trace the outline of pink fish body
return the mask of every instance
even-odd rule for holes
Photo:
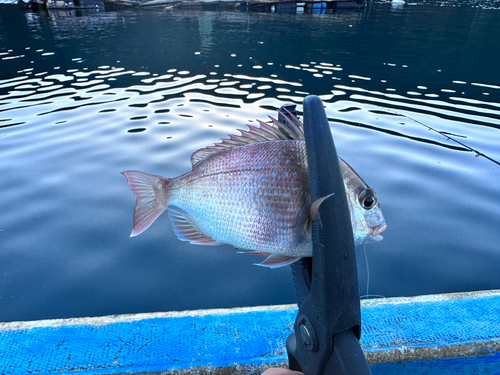
[[[310,203],[307,159],[302,125],[297,118],[288,115],[286,125],[273,119],[272,125],[260,122],[260,128],[249,126],[250,131],[241,131],[242,136],[232,136],[221,143],[197,151],[191,158],[193,170],[172,180],[136,171],[123,172],[133,193],[137,198],[132,236],[142,233],[166,210],[178,239],[194,244],[207,245],[229,244],[253,254],[268,255],[267,259],[259,265],[273,268],[290,264],[303,257],[312,255],[310,224],[319,206]],[[375,194],[347,164],[340,158],[356,243],[371,242],[381,240],[380,234],[385,228],[385,223]],[[364,194],[369,205],[359,200],[359,194]]]

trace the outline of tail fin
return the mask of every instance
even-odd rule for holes
[[[121,173],[127,178],[130,189],[136,197],[136,204],[133,217],[133,229],[130,236],[133,237],[138,235],[145,231],[166,209],[167,200],[164,194],[164,190],[168,184],[170,180],[163,177],[149,174],[137,171],[125,171]]]

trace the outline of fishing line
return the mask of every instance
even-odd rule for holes
[[[365,295],[360,296],[360,299],[364,299],[381,298],[386,298],[385,296],[376,294],[368,294],[369,288],[370,275],[369,266],[366,250],[365,244],[363,244],[363,250],[365,259],[367,278],[366,291]]]
[[[365,249],[365,244],[363,244],[363,248],[365,260],[367,275],[366,296],[367,295],[369,295],[369,283],[370,277],[369,270],[369,266],[367,258],[366,247]]]
[[[500,162],[477,150],[463,143],[452,137],[446,132],[440,131],[422,122],[412,118],[406,115],[385,107],[377,106],[380,108],[382,108],[387,111],[394,114],[408,119],[427,128],[429,130],[439,134],[447,139],[456,143],[465,148],[467,151],[475,153],[477,157],[481,156],[487,159],[500,166]]]

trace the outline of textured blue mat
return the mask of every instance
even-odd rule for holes
[[[149,314],[109,317],[10,323],[0,323],[0,375],[67,373],[89,374],[129,372],[147,372],[190,368],[196,366],[258,365],[286,360],[285,340],[292,330],[297,310],[292,307],[279,307]],[[487,292],[364,301],[362,305],[363,328],[362,346],[375,374],[427,373],[452,374],[467,374],[471,373],[500,374],[500,291]],[[441,369],[437,372],[421,371],[428,368]]]

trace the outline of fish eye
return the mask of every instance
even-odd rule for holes
[[[376,206],[378,202],[377,203],[377,198],[376,194],[373,190],[369,188],[366,188],[362,190],[358,196],[359,202],[361,205],[365,210],[369,210]]]

